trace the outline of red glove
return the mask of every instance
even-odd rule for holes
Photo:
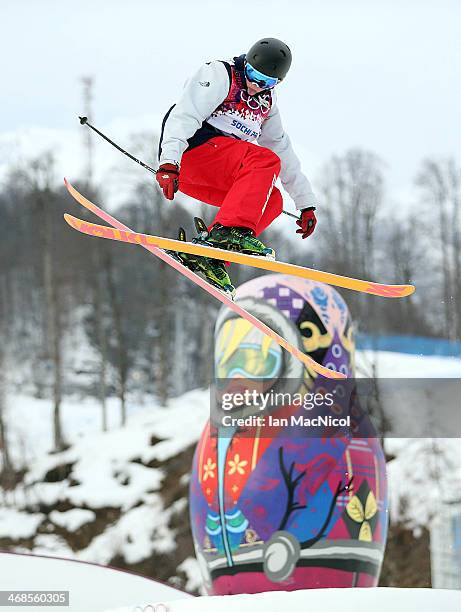
[[[301,228],[296,231],[297,234],[302,234],[302,238],[304,239],[311,235],[313,232],[317,223],[317,220],[315,214],[315,207],[311,206],[301,211],[301,215],[300,219],[295,222]]]
[[[178,191],[179,185],[179,169],[177,165],[169,163],[161,165],[158,169],[156,175],[156,179],[163,191],[165,197],[170,200],[173,200],[174,194]]]

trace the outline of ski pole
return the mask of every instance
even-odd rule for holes
[[[156,175],[157,171],[125,150],[113,141],[89,122],[87,117],[79,116],[80,123],[83,125],[86,125],[104,139],[121,152],[150,172]],[[282,210],[283,213],[296,219],[299,219],[296,215],[285,210]]]
[[[122,148],[108,137],[88,122],[88,117],[79,117],[80,123],[87,126],[94,131],[118,150],[143,167],[154,174],[156,174],[156,170],[151,167],[140,160],[136,158],[131,154]]]

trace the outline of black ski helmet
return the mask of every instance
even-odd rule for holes
[[[255,43],[250,49],[246,55],[246,61],[258,71],[268,76],[277,78],[281,80],[284,79],[291,65],[292,59],[291,51],[287,45],[278,39],[272,38],[263,38]]]

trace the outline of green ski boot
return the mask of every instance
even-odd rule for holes
[[[275,253],[274,249],[267,247],[256,237],[251,229],[242,227],[227,227],[217,223],[212,228],[209,232],[204,222],[199,218],[195,216],[194,221],[199,235],[197,241],[202,242],[211,246],[227,250],[237,251],[242,253],[266,257],[269,259],[275,259]]]
[[[233,300],[235,294],[235,289],[227,272],[224,263],[218,260],[213,259],[193,254],[176,251],[166,251],[172,256],[194,272],[198,273],[203,277],[211,284],[216,287]],[[180,228],[178,234],[178,240],[187,242],[185,229]],[[193,242],[201,243],[201,240],[194,239]]]

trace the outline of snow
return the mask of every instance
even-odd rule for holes
[[[165,509],[159,495],[145,496],[143,505],[133,509],[122,515],[118,522],[93,539],[90,545],[82,552],[77,553],[77,558],[102,564],[107,564],[115,555],[123,555],[127,563],[134,564],[150,556],[153,551],[165,554],[171,553],[175,548],[174,533],[166,526],[171,515],[171,509]]]
[[[97,431],[97,418],[92,422],[83,419],[90,413],[83,414],[73,429],[73,445],[69,450],[58,455],[39,454],[36,450],[34,460],[26,477],[26,484],[33,486],[35,495],[49,506],[65,498],[75,505],[96,508],[119,505],[124,511],[136,504],[146,492],[158,490],[163,478],[163,470],[147,467],[136,462],[148,463],[154,459],[164,461],[182,451],[198,439],[208,412],[205,399],[209,397],[207,391],[193,391],[171,402],[166,410],[156,407],[133,412],[127,426],[104,433]],[[63,464],[72,464],[72,478],[79,483],[69,488],[68,482],[42,482],[49,471]],[[35,433],[35,419],[42,420],[41,409],[28,417],[28,430]],[[148,445],[153,435],[162,441],[153,446]],[[33,408],[48,409],[42,401]],[[65,401],[64,410],[68,413],[71,409]],[[76,436],[81,432],[85,432],[84,437]],[[94,403],[93,408],[98,411]]]
[[[163,461],[183,450],[198,439],[209,410],[209,395],[207,390],[194,390],[179,398],[171,400],[167,408],[161,408],[151,397],[145,397],[143,406],[138,398],[129,397],[128,404],[129,423],[125,429],[116,429],[119,425],[119,401],[112,397],[107,399],[109,430],[108,434],[101,434],[101,409],[95,398],[66,397],[62,404],[62,418],[67,441],[78,446],[78,453],[68,454],[69,462],[76,457],[91,454],[92,470],[96,467],[93,449],[96,445],[103,455],[114,445],[113,460],[122,464],[137,454],[144,464],[154,460]],[[52,447],[52,405],[48,399],[38,399],[15,393],[9,395],[7,403],[9,415],[8,422],[13,459],[17,465],[34,464],[33,479],[62,461],[62,457],[44,456]],[[356,363],[367,371],[367,362],[376,357],[380,378],[439,378],[448,377],[461,378],[461,359],[446,357],[428,357],[386,352],[358,351]],[[146,445],[146,439],[153,434],[164,441],[152,446]],[[143,478],[141,470],[131,472],[131,477],[139,482]],[[85,465],[81,462],[79,470],[85,471]]]
[[[44,519],[45,518],[43,514],[31,514],[19,511],[13,508],[0,508],[0,537],[8,537],[14,539],[31,538],[35,533],[37,528]]]
[[[140,402],[138,398],[128,397],[128,408],[129,423],[125,429],[119,429],[119,400],[113,397],[107,399],[109,433],[101,434],[101,409],[99,403],[93,398],[66,397],[62,403],[61,410],[65,437],[71,444],[75,444],[83,452],[89,452],[96,445],[102,444],[108,452],[113,444],[113,459],[121,464],[129,457],[137,455],[146,463],[154,459],[162,461],[176,454],[198,439],[209,410],[209,392],[205,390],[194,390],[176,399],[172,399],[167,407],[159,407],[155,400],[147,396]],[[13,459],[17,465],[34,464],[34,477],[62,462],[62,457],[44,456],[53,447],[52,422],[52,405],[49,399],[39,399],[15,393],[9,395],[6,402],[8,409],[8,435],[11,443]],[[164,441],[150,448],[146,441],[152,434]],[[76,455],[69,452],[69,461]],[[142,449],[143,457],[139,456]]]
[[[150,600],[161,599],[166,602],[175,599],[192,597],[190,595],[153,580],[127,572],[76,561],[25,554],[0,553],[1,590],[56,590],[69,591],[70,607],[66,608],[73,612],[99,612],[119,606],[129,606],[135,600]],[[40,610],[46,611],[52,607],[41,606]],[[23,581],[26,575],[28,584]]]
[[[35,537],[33,551],[34,555],[42,555],[48,557],[64,557],[70,559],[74,558],[74,553],[67,543],[62,537],[55,534],[39,534]],[[22,552],[26,554],[30,554],[30,550],[25,548],[17,548],[15,552]]]
[[[315,589],[290,592],[280,591],[249,595],[201,597],[187,600],[174,600],[162,605],[163,601],[151,602],[151,608],[160,612],[218,612],[222,610],[226,612],[279,612],[286,609],[292,612],[305,612],[309,610],[352,612],[359,610],[373,610],[373,612],[389,612],[389,610],[405,610],[405,612],[432,612],[437,609],[447,612],[458,612],[461,608],[461,591],[456,591],[429,589],[359,588],[357,589]],[[105,612],[132,612],[135,607],[111,609]],[[148,604],[137,604],[142,609],[150,609]]]
[[[13,492],[3,491],[5,503],[16,508],[3,508],[0,513],[1,535],[15,539],[34,538],[32,551],[107,564],[114,555],[122,555],[128,563],[140,562],[154,553],[169,554],[176,548],[175,533],[169,526],[171,517],[185,512],[186,499],[179,500],[169,507],[164,506],[160,492],[164,486],[165,472],[157,465],[179,454],[197,442],[209,414],[209,390],[197,389],[171,400],[167,407],[161,407],[148,395],[141,401],[133,395],[128,398],[128,420],[125,428],[118,427],[119,405],[116,399],[108,398],[109,431],[101,432],[100,406],[94,398],[66,397],[62,405],[64,429],[71,446],[66,452],[52,455],[51,401],[9,394],[7,416],[13,457],[21,466],[26,457],[29,465],[24,484]],[[422,526],[428,526],[442,498],[454,497],[461,487],[461,444],[459,439],[386,439],[386,450],[396,457],[388,463],[391,520],[404,522],[416,531]],[[377,358],[380,377],[429,378],[448,376],[461,377],[461,359],[363,351],[357,353],[357,362],[367,370],[370,359]],[[49,518],[54,524],[71,532],[94,520],[98,511],[110,507],[119,509],[121,515],[83,549],[75,553],[57,533],[41,533],[34,537],[37,527],[47,517],[34,511],[38,505],[50,508]],[[200,581],[195,560],[188,558],[177,569],[186,574],[188,588],[196,587]],[[76,508],[59,513],[55,507],[59,502]],[[66,472],[60,477],[56,467],[67,465],[72,483]]]
[[[160,493],[165,476],[162,469],[145,465],[154,459],[160,462],[176,455],[197,441],[208,415],[208,390],[196,390],[170,401],[167,408],[160,408],[154,401],[147,401],[144,406],[138,406],[132,398],[128,407],[128,424],[123,428],[116,428],[104,433],[100,431],[100,408],[95,400],[66,399],[63,403],[63,420],[67,436],[72,445],[67,451],[57,454],[47,454],[52,447],[50,402],[21,396],[9,397],[9,417],[15,417],[16,429],[10,430],[13,450],[17,450],[19,442],[27,448],[30,465],[25,478],[25,486],[15,490],[15,504],[21,508],[39,505],[51,507],[50,519],[55,525],[74,532],[87,522],[95,520],[97,510],[112,507],[120,509],[120,517],[102,533],[95,537],[87,547],[77,552],[71,550],[64,540],[55,534],[38,534],[34,540],[33,551],[46,555],[61,554],[68,557],[106,564],[116,555],[122,555],[127,563],[137,563],[154,553],[169,554],[176,548],[175,533],[168,526],[171,516],[185,511],[187,500],[181,499],[165,509]],[[47,517],[14,510],[2,514],[4,536],[15,539],[34,536],[37,525]],[[62,465],[69,466],[72,487],[65,472],[59,482],[49,482],[53,470]],[[65,512],[59,512],[52,508],[62,501],[77,507]],[[108,402],[114,414],[119,410],[114,399]],[[151,439],[161,440],[152,446]],[[60,478],[57,471],[51,479]]]
[[[357,364],[358,366],[375,361],[380,378],[426,378],[430,379],[441,378],[461,378],[461,359],[453,357],[431,356],[423,356],[399,353],[387,351],[374,351],[365,350],[363,351],[357,351]]]
[[[66,529],[67,531],[72,532],[76,531],[82,526],[95,520],[96,515],[93,511],[75,508],[64,512],[52,511],[49,516],[52,522],[58,526]]]
[[[439,512],[441,503],[460,497],[461,485],[461,443],[459,439],[416,439],[392,441],[398,444],[385,444],[398,454],[396,458],[387,464],[387,472],[391,487],[390,504],[390,514],[391,520],[395,521],[403,518],[408,526],[418,532],[418,528],[429,525]]]
[[[203,585],[201,572],[199,564],[196,558],[188,557],[177,567],[177,570],[186,574],[187,580],[185,587],[188,592],[200,591]]]
[[[390,488],[390,518],[393,522],[402,521],[417,534],[422,526],[430,526],[433,519],[437,514],[443,501],[448,501],[459,496],[461,488],[461,440],[457,438],[438,438],[416,437],[419,425],[426,436],[431,433],[427,429],[430,424],[430,415],[422,415],[423,405],[413,407],[414,413],[405,402],[402,393],[401,404],[395,408],[401,412],[402,431],[412,430],[414,438],[386,438],[385,443],[386,452],[396,457],[386,465]],[[434,388],[431,389],[431,379],[461,379],[461,359],[452,357],[430,356],[422,356],[381,351],[377,352],[359,351],[357,357],[358,364],[366,364],[375,358],[380,378],[421,379],[421,391],[428,391],[428,398],[436,405]],[[418,423],[405,424],[404,419],[418,419]],[[447,385],[436,385],[442,389],[448,389],[452,383],[447,381]],[[444,423],[436,422],[437,426],[441,427]],[[438,416],[435,412],[434,420]]]
[[[52,402],[48,399],[39,399],[20,393],[10,393],[7,399],[7,412],[11,413],[9,421],[9,437],[12,447],[13,459],[17,465],[30,464],[51,449],[53,444],[52,419]],[[62,419],[64,426],[64,435],[69,442],[73,443],[91,432],[99,432],[101,428],[101,409],[99,403],[92,397],[81,398],[77,396],[65,397],[61,407]],[[118,428],[120,421],[119,399],[110,396],[107,400],[108,425],[109,429]],[[132,413],[140,409],[135,405],[130,405],[128,410]],[[34,442],[30,444],[31,424],[33,428]]]

